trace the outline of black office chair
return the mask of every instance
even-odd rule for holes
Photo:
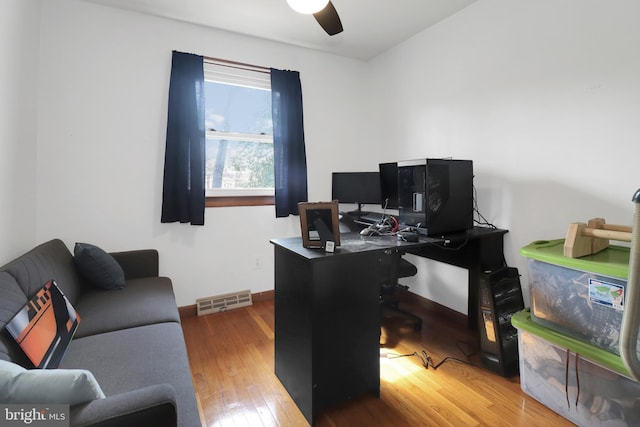
[[[381,285],[380,298],[382,310],[398,315],[413,322],[415,331],[419,331],[422,327],[422,319],[414,314],[405,311],[399,308],[399,302],[397,296],[397,291],[399,288],[408,289],[408,287],[398,283],[398,279],[404,277],[410,277],[417,274],[417,268],[411,263],[402,257],[400,253],[389,254],[390,260],[389,276],[384,279]]]

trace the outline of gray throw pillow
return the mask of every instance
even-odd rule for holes
[[[28,370],[18,365],[8,361],[0,360],[0,402],[7,403],[37,403],[66,404],[73,405],[97,399],[105,398],[105,395],[91,372],[83,369],[36,369]]]
[[[81,276],[94,286],[103,289],[122,289],[125,284],[125,277],[123,269],[113,257],[100,248],[94,245],[86,243],[75,243],[74,254],[75,263]]]

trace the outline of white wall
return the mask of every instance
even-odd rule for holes
[[[152,246],[161,252],[161,273],[173,278],[179,305],[190,305],[199,297],[248,288],[255,292],[273,288],[273,261],[269,238],[299,234],[297,217],[275,220],[272,207],[207,209],[205,227],[159,223],[167,95],[171,50],[180,50],[272,67],[300,70],[302,76],[311,201],[329,198],[331,170],[372,170],[383,160],[447,156],[474,160],[479,209],[491,223],[510,230],[505,239],[507,263],[520,269],[526,286],[526,267],[518,249],[534,240],[563,237],[570,222],[602,216],[610,223],[630,224],[632,211],[631,196],[640,185],[637,165],[640,130],[640,25],[640,4],[634,1],[552,0],[525,2],[481,0],[370,62],[364,63],[262,40],[70,0],[27,1],[11,0],[1,3],[0,50],[8,60],[0,65],[0,201],[0,260],[5,261],[38,242],[59,236],[71,247],[75,241],[93,242],[110,251]],[[465,313],[466,309],[466,271],[417,259],[422,273],[409,282],[413,291]]]
[[[28,249],[36,243],[35,222],[36,213],[35,204],[36,180],[36,110],[39,25],[39,12],[40,2],[36,0],[7,0],[0,2],[0,92],[0,262],[12,259]]]
[[[479,210],[494,225],[511,230],[504,239],[507,264],[519,268],[527,294],[525,258],[519,255],[519,249],[535,240],[564,238],[569,223],[603,216],[608,223],[631,225],[633,212],[632,195],[640,186],[640,29],[640,3],[633,0],[598,1],[594,0],[548,0],[521,2],[506,0],[481,0],[372,61],[371,100],[370,123],[381,123],[375,144],[397,158],[450,157],[473,160]],[[415,292],[466,313],[466,271],[414,259],[422,267],[419,275],[407,282]]]
[[[245,289],[255,292],[273,289],[273,249],[268,241],[272,238],[299,235],[299,218],[275,219],[274,207],[207,208],[204,227],[160,223],[161,189],[171,51],[176,50],[271,67],[301,71],[309,177],[309,196],[311,200],[327,200],[330,196],[330,172],[352,160],[358,151],[359,132],[362,127],[361,100],[364,93],[362,74],[366,69],[362,62],[173,21],[71,0],[48,0],[42,6],[38,140],[38,197],[37,234],[39,241],[60,236],[71,248],[76,241],[94,242],[109,251],[146,247],[157,248],[160,253],[161,274],[172,277],[179,306],[194,304],[196,298]]]

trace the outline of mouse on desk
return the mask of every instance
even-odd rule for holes
[[[370,227],[366,227],[368,228],[365,228],[360,231],[360,235],[367,236],[377,235],[378,233],[378,232]]]
[[[418,242],[419,240],[419,235],[417,232],[407,231],[409,232],[404,232],[398,233],[398,239],[401,240],[408,242]]]
[[[360,234],[364,236],[376,236],[387,235],[393,231],[391,226],[386,223],[377,223],[369,226],[360,231]]]

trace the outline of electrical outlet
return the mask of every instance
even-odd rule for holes
[[[254,260],[254,269],[262,269],[264,264],[264,260],[263,257],[259,256],[256,256]]]

